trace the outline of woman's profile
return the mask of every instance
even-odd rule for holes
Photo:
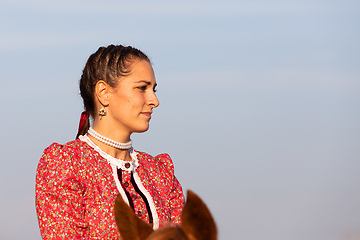
[[[133,149],[130,137],[132,133],[143,132],[147,131],[154,108],[158,107],[159,103],[155,93],[156,89],[156,80],[150,60],[144,53],[137,49],[129,46],[111,45],[105,47],[101,47],[89,57],[80,80],[80,91],[83,101],[85,110],[82,114],[76,139],[65,144],[54,143],[45,149],[38,165],[36,179],[36,207],[41,235],[43,239],[120,239],[114,219],[113,206],[116,197],[119,193],[124,200],[134,211],[137,216],[151,224],[155,229],[169,222],[174,223],[179,223],[184,200],[181,186],[174,174],[173,162],[168,154],[161,154],[155,157]]]

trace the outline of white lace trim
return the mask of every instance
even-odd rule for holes
[[[110,155],[104,151],[93,142],[90,139],[87,135],[79,136],[80,140],[87,143],[87,144],[93,148],[112,165],[114,165],[119,169],[121,169],[128,172],[133,172],[139,165],[137,155],[137,153],[131,148],[128,150],[132,159],[132,161],[125,161],[121,159],[116,158]],[[129,168],[125,167],[126,163],[130,164]]]
[[[91,141],[89,137],[85,135],[78,136],[81,141],[85,142],[95,150],[103,157],[106,159],[111,166],[113,172],[113,176],[116,184],[116,186],[124,201],[129,205],[129,201],[123,188],[118,178],[117,169],[121,169],[129,172],[133,172],[134,179],[139,189],[145,196],[149,204],[153,219],[153,228],[158,230],[159,226],[159,219],[154,201],[150,193],[146,189],[143,185],[141,180],[135,169],[139,166],[139,162],[137,156],[137,152],[130,148],[129,150],[132,160],[131,162],[120,159],[115,158],[105,152],[93,142]],[[130,163],[131,166],[128,168],[125,167],[125,163]]]

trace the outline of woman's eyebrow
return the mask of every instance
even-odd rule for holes
[[[146,83],[148,85],[152,84],[151,83],[151,82],[144,80],[140,80],[135,82],[136,83]]]
[[[147,85],[151,85],[151,82],[149,81],[144,80],[140,80],[135,82],[136,83],[145,83]],[[155,83],[154,86],[155,88],[157,85],[157,83]]]

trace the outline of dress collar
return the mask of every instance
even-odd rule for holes
[[[96,151],[104,158],[108,161],[108,163],[118,168],[128,172],[134,172],[137,167],[139,166],[139,162],[137,157],[137,153],[132,147],[128,150],[132,159],[131,161],[127,161],[113,157],[104,151],[99,147],[92,141],[90,139],[87,135],[82,135],[78,138],[82,141],[86,143]]]

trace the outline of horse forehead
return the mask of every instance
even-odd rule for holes
[[[177,226],[169,226],[161,228],[153,232],[146,240],[188,240],[182,228],[181,227],[176,225]]]

